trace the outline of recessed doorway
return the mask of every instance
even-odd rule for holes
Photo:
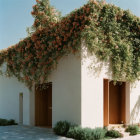
[[[114,81],[111,81],[107,79],[104,79],[104,126],[108,126],[110,124],[124,124],[128,123],[128,117],[130,116],[126,116],[126,112],[129,111],[129,102],[130,104],[129,96],[130,96],[126,89],[130,87],[128,86],[126,86],[126,82],[118,82],[115,84],[114,85]]]
[[[45,83],[47,84],[36,85],[35,94],[35,124],[36,126],[47,127],[51,128],[52,126],[52,83]]]
[[[19,124],[21,124],[22,126],[23,122],[23,93],[19,93]]]
[[[109,124],[124,124],[125,122],[125,82],[117,82],[115,86],[112,80],[110,83],[109,81]]]

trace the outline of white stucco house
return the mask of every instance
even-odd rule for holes
[[[124,81],[120,81],[115,85],[113,84],[112,77],[112,72],[110,68],[110,62],[102,62],[97,59],[96,55],[92,54],[91,56],[88,52],[86,45],[82,43],[80,52],[76,54],[70,54],[61,58],[56,68],[50,75],[47,82],[39,86],[44,86],[48,87],[42,90],[41,90],[34,85],[30,91],[24,84],[20,82],[14,77],[8,78],[2,74],[0,77],[0,118],[10,119],[14,119],[18,123],[26,125],[41,126],[53,127],[58,121],[62,120],[66,120],[75,123],[84,127],[92,127],[90,128],[107,126],[110,124],[136,124],[140,123],[140,81],[135,81],[135,83],[131,83]],[[87,19],[82,15],[78,20],[82,19],[81,23],[85,24],[87,22],[82,20]],[[88,5],[83,8],[88,13],[89,10]],[[74,26],[79,26],[78,21],[74,21]],[[67,18],[63,20],[65,20],[68,25]],[[73,16],[72,19],[72,24],[73,22]],[[82,24],[82,29],[84,27]],[[18,51],[22,51],[22,49]]]
[[[61,59],[56,70],[50,76],[49,81],[51,82],[49,89],[50,97],[45,96],[42,92],[39,96],[37,91],[34,86],[32,92],[21,83],[15,78],[7,78],[3,76],[0,77],[0,118],[14,119],[19,123],[27,125],[48,125],[49,127],[53,127],[57,121],[66,120],[80,125],[84,127],[101,127],[106,126],[110,124],[128,123],[140,123],[140,86],[140,82],[138,81],[133,85],[123,81],[123,84],[114,86],[111,80],[111,76],[108,63],[103,63],[98,61],[95,56],[90,56],[87,52],[84,46],[80,46],[83,48],[81,54],[75,55],[69,55]],[[49,98],[49,104],[44,103],[43,100],[47,101],[47,98]],[[45,110],[49,113],[43,116]],[[41,107],[41,105],[45,105],[45,107]],[[92,68],[90,67],[92,63]],[[45,93],[46,91],[42,91]],[[46,117],[48,114],[48,118]],[[40,109],[37,108],[40,107]]]

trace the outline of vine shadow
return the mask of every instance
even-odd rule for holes
[[[95,78],[98,78],[102,75],[100,74],[104,74],[103,78],[104,77],[106,77],[111,78],[112,76],[111,61],[109,60],[105,62],[106,61],[101,60],[97,57],[95,53],[91,52],[89,52],[89,51],[85,46],[87,45],[83,45],[82,48],[82,65],[86,65],[87,71],[89,76],[93,76],[93,74]]]
[[[133,124],[138,116],[140,115],[140,95],[139,95],[138,99],[131,113],[130,114],[130,122]],[[137,123],[140,123],[140,119],[139,117],[139,122]]]

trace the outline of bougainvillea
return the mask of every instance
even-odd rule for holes
[[[70,53],[76,53],[80,51],[81,47],[81,41],[84,40],[89,51],[92,55],[93,53],[102,61],[110,61],[111,66],[113,75],[112,76],[113,80],[117,81],[118,80],[134,81],[140,78],[140,19],[132,14],[128,11],[125,11],[113,5],[105,3],[105,1],[90,0],[88,3],[79,9],[74,11],[65,17],[60,18],[57,14],[53,13],[51,8],[47,2],[46,9],[48,10],[40,9],[38,8],[46,5],[41,6],[42,0],[37,0],[37,5],[34,6],[32,14],[34,15],[35,19],[33,26],[35,29],[33,33],[28,37],[21,41],[16,45],[12,46],[7,49],[0,52],[0,65],[6,62],[7,69],[4,73],[9,77],[14,76],[18,78],[18,80],[24,82],[30,89],[34,83],[41,83],[45,82],[52,71],[56,66],[60,58]]]

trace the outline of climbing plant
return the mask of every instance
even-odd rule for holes
[[[27,32],[28,32],[30,36],[38,29],[41,28],[48,27],[52,28],[52,25],[57,22],[60,21],[61,17],[61,14],[55,7],[51,6],[49,0],[36,0],[37,4],[33,6],[33,11],[31,13],[34,18],[34,22],[32,26],[27,28]]]
[[[111,4],[104,3],[106,1],[91,0],[81,8],[74,11],[65,17],[61,17],[58,12],[54,12],[54,8],[50,6],[49,1],[41,0],[37,0],[37,4],[33,6],[33,10],[32,14],[35,18],[34,25],[30,28],[33,28],[30,36],[21,41],[17,44],[6,49],[0,52],[0,65],[6,64],[6,71],[1,71],[2,74],[5,74],[10,77],[13,76],[17,77],[19,81],[24,82],[30,89],[34,83],[42,83],[47,80],[48,77],[55,68],[57,64],[62,57],[71,53],[78,53],[81,49],[81,43],[83,39],[89,52],[92,54],[94,53],[101,61],[109,61],[112,69],[112,77],[114,81],[120,80],[124,80],[132,82],[139,79],[140,75],[140,19],[132,14],[128,11],[125,11]]]

